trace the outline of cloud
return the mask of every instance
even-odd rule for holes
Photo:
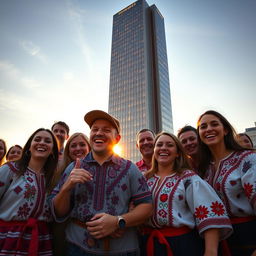
[[[16,67],[11,63],[7,61],[1,61],[0,59],[0,71],[2,88],[6,88],[6,90],[11,91],[12,89],[17,93],[19,89],[25,88],[30,89],[37,88],[41,87],[41,85],[37,80],[32,77],[27,77]]]
[[[77,43],[80,48],[82,53],[85,58],[86,63],[87,67],[91,72],[93,69],[93,59],[91,55],[92,50],[89,45],[88,41],[86,39],[87,34],[85,30],[85,22],[84,17],[88,18],[88,14],[86,10],[82,9],[70,1],[67,1],[69,15],[73,24],[74,31],[76,32],[77,36],[76,41],[77,39]]]
[[[48,62],[47,58],[42,52],[39,46],[36,45],[31,41],[22,40],[20,43],[22,47],[25,51],[26,52],[30,55],[37,58],[44,63],[46,63]]]

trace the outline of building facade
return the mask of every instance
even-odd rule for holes
[[[113,20],[111,59],[109,97],[108,112],[120,120],[122,138],[120,144],[123,149],[123,156],[134,161],[140,160],[140,154],[136,147],[136,133],[143,128],[148,128],[157,133],[163,131],[173,132],[172,112],[170,91],[168,65],[164,21],[163,17],[155,5],[149,6],[145,0],[138,0],[114,15]]]
[[[255,127],[246,128],[245,131],[245,132],[251,139],[252,140],[254,149],[256,148],[256,122],[254,123],[255,125]]]

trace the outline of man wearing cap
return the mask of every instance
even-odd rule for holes
[[[152,162],[152,158],[154,151],[154,147],[155,133],[151,130],[146,128],[141,130],[137,133],[136,140],[136,145],[139,150],[141,154],[142,158],[140,161],[136,162],[136,164],[140,171],[145,172],[151,168]]]
[[[66,234],[68,242],[68,256],[97,255],[139,255],[139,249],[135,226],[143,223],[151,214],[152,210],[152,203],[151,194],[148,189],[146,181],[142,174],[132,162],[113,154],[113,146],[119,142],[120,138],[120,125],[118,120],[102,110],[95,110],[87,113],[84,118],[90,129],[90,138],[91,152],[83,159],[69,165],[65,171],[60,182],[54,190],[51,199],[52,213],[57,221],[63,221],[69,217],[71,220],[66,230]],[[136,207],[129,213],[129,204],[132,202]]]

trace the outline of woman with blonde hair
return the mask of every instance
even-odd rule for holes
[[[67,166],[78,158],[80,159],[85,157],[87,155],[91,148],[89,144],[89,141],[86,135],[82,133],[77,132],[70,136],[66,144],[64,151],[63,158],[59,163],[59,165],[53,181],[53,187],[57,184]],[[65,229],[68,222],[67,220],[66,222],[62,223],[58,223],[54,222],[53,227],[53,247],[54,255],[58,256],[60,255],[64,256],[66,252],[65,241]]]
[[[182,146],[176,136],[166,132],[161,132],[155,139],[154,151],[151,170],[146,173],[147,183],[152,193],[154,207],[154,211],[152,216],[142,229],[142,235],[141,239],[142,243],[142,255],[152,256],[153,255],[184,256],[191,255],[203,256],[213,255],[217,256],[219,240],[225,239],[232,232],[232,228],[224,206],[211,186],[201,179],[194,171],[190,170],[187,158]]]
[[[0,166],[4,164],[5,160],[5,156],[7,151],[7,147],[5,141],[2,139],[0,139]]]

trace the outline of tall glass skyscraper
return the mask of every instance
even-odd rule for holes
[[[122,139],[120,143],[123,149],[123,156],[134,161],[140,160],[140,154],[136,146],[136,133],[143,128],[147,128],[151,129],[157,133],[161,131],[173,132],[172,111],[171,103],[169,79],[167,55],[164,23],[164,19],[160,12],[155,5],[149,6],[145,0],[138,0],[114,15],[113,20],[112,43],[109,96],[109,113],[120,119]]]

